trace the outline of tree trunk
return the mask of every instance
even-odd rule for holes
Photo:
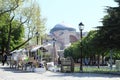
[[[104,54],[102,54],[102,65],[104,65]]]
[[[98,68],[100,68],[100,55],[98,53],[98,61],[97,59],[98,63]]]
[[[10,42],[11,36],[12,26],[12,22],[14,18],[14,16],[13,16],[10,21],[9,29],[8,34],[8,39],[6,49],[6,53],[9,54],[10,48]]]
[[[10,22],[9,32],[8,35],[8,39],[6,49],[6,53],[9,54],[10,48],[10,43],[11,31],[11,26],[12,26]]]
[[[0,36],[2,37],[1,40],[2,38],[1,50],[2,51],[1,55],[3,55],[5,48],[4,44],[5,46],[5,40],[4,36]],[[1,33],[1,35],[5,34],[3,33],[4,31],[2,28]]]

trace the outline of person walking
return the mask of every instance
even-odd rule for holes
[[[3,58],[2,63],[3,67],[6,62],[7,64],[8,66],[9,64],[7,60],[7,56],[6,53],[3,53]]]

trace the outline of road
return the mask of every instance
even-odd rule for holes
[[[43,73],[28,72],[18,70],[12,69],[11,69],[7,66],[1,66],[0,64],[0,80],[120,80],[120,76],[119,75],[105,74],[101,74],[87,73],[65,73],[53,72],[47,71]]]

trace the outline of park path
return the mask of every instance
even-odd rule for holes
[[[11,69],[7,66],[1,66],[1,63],[0,66],[0,80],[120,80],[120,76],[119,75],[105,74],[100,74],[86,73],[62,73],[56,72],[58,73],[47,71],[43,73],[28,72],[18,70],[12,69]]]

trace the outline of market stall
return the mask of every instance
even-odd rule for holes
[[[18,68],[16,69],[22,68],[23,69],[25,63],[26,65],[26,62],[28,58],[28,56],[26,55],[28,55],[25,49],[18,49],[20,50],[16,50],[12,52],[11,53],[11,59],[10,64],[10,68]]]

